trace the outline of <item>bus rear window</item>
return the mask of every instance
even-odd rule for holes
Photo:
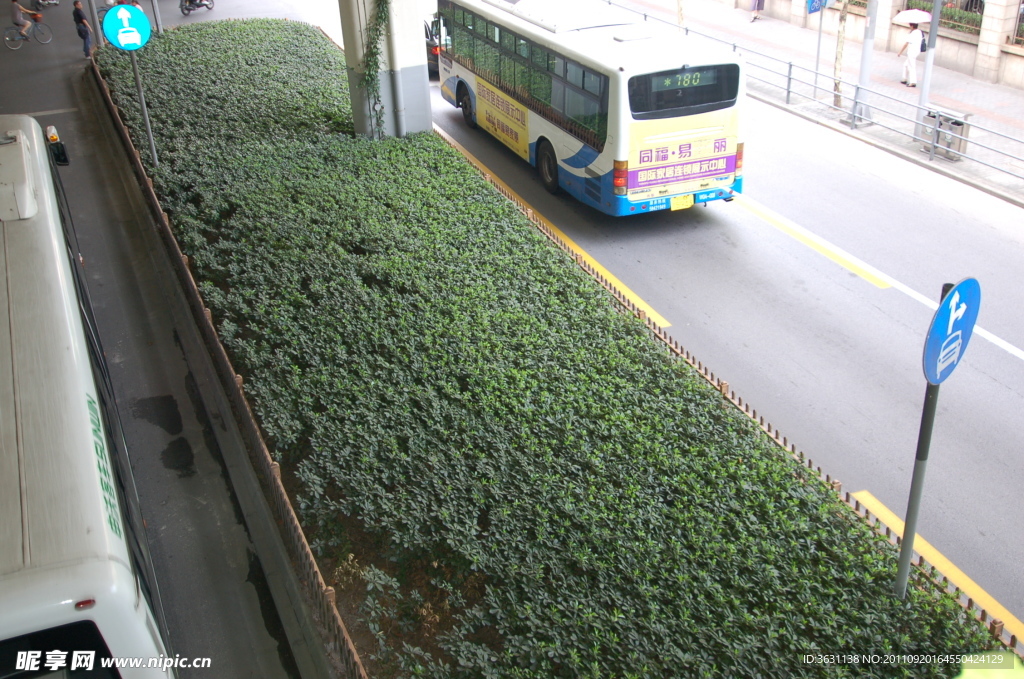
[[[631,77],[627,84],[630,108],[635,119],[656,119],[690,115],[723,109],[735,105],[737,97],[739,80],[739,66],[734,63],[708,66],[690,67]]]
[[[76,678],[120,679],[120,674],[116,669],[102,667],[102,660],[112,658],[96,625],[90,621],[81,621],[5,640],[0,640],[0,679],[23,679],[52,676]],[[20,653],[22,665],[18,663]]]

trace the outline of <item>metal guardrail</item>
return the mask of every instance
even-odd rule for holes
[[[866,128],[865,135],[879,140],[887,147],[906,152],[916,149],[928,154],[928,160],[955,163],[966,161],[974,167],[948,165],[940,170],[945,174],[958,176],[979,188],[1024,206],[1024,140],[974,121],[967,123],[968,115],[955,113],[936,106],[921,106],[822,72],[742,46],[736,42],[686,27],[612,0],[607,3],[634,12],[648,21],[658,22],[680,30],[687,36],[693,35],[727,47],[744,57],[748,70],[748,90],[766,99],[775,99],[804,115],[844,123],[853,129]]]
[[[832,76],[728,43],[745,57],[749,68],[748,79],[757,83],[767,92],[782,97],[787,105],[800,107],[807,111],[818,109],[821,117],[837,119],[854,129],[869,125],[875,125],[910,143],[917,142],[933,161],[937,156],[952,161],[968,160],[1015,179],[1024,180],[1024,139],[1019,139],[976,123],[968,123],[969,114],[956,113],[934,106],[922,107],[843,79],[837,80]],[[713,37],[701,34],[705,38],[724,43]],[[968,131],[973,135],[968,145]],[[819,86],[819,80],[829,84]]]
[[[1024,180],[1024,141],[977,123],[967,124],[968,115],[954,113],[935,106],[922,107],[843,79],[837,81],[833,76],[739,46],[734,43],[726,43],[745,57],[749,69],[748,78],[768,93],[781,97],[787,105],[801,107],[805,112],[817,109],[820,117],[838,119],[852,128],[875,125],[910,143],[919,142],[931,161],[939,156],[952,161],[968,160],[1015,179]],[[697,34],[720,43],[726,42],[710,36]],[[973,135],[969,146],[967,137],[968,128]]]
[[[1016,201],[1024,203],[1024,175],[1024,140],[974,122],[967,124],[967,114],[958,114],[933,106],[919,106],[843,79],[836,80],[834,76],[742,46],[738,43],[686,27],[612,0],[607,0],[609,4],[643,15],[645,21],[654,21],[682,30],[685,36],[694,35],[728,47],[745,58],[752,90],[762,97],[775,98],[806,115],[841,122],[854,129],[874,127],[873,135],[890,145],[905,151],[917,148],[928,155],[928,159],[952,162],[966,161],[978,164],[977,177],[964,170],[955,173],[1004,196],[1017,192]],[[838,84],[839,95],[832,89]]]

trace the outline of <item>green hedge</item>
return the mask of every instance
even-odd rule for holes
[[[342,56],[317,31],[291,22],[198,23],[155,38],[139,55],[161,160],[156,186],[275,454],[300,483],[301,512],[316,549],[325,559],[359,553],[346,564],[367,590],[362,617],[379,644],[371,651],[384,675],[443,677],[836,677],[954,675],[956,668],[840,667],[803,663],[804,654],[822,652],[954,652],[992,648],[992,638],[917,572],[906,603],[891,596],[896,552],[687,366],[676,361],[565,255],[550,245],[455,152],[430,133],[375,142],[352,137]],[[142,139],[128,59],[105,48],[97,58],[138,139]]]

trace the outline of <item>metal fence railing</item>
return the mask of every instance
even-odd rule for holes
[[[965,112],[947,111],[933,105],[920,106],[878,89],[862,87],[853,82],[780,58],[742,46],[733,41],[686,27],[681,29],[684,33],[724,45],[743,57],[747,67],[749,93],[757,97],[782,103],[804,115],[836,120],[905,152],[917,150],[927,154],[929,160],[947,162],[946,169],[959,168],[952,172],[980,187],[1024,201],[1024,140],[986,121],[975,119]],[[646,19],[677,27],[676,23],[639,11]],[[608,0],[610,4],[638,11],[613,0]],[[908,7],[923,0],[905,0]],[[1019,32],[1024,35],[1024,24]]]
[[[871,89],[797,63],[741,46],[736,42],[686,27],[681,29],[684,33],[724,45],[743,57],[747,67],[748,91],[757,98],[776,101],[807,117],[816,117],[840,122],[892,148],[902,151],[927,154],[928,160],[942,162],[948,174],[955,174],[977,186],[1024,203],[1024,139],[1013,135],[1014,130],[997,130],[998,125],[963,112],[949,111],[933,105],[922,106],[877,89]],[[646,19],[678,27],[676,23],[639,11]],[[613,0],[608,0],[610,4],[638,11]],[[908,7],[923,0],[906,0]],[[1019,32],[1024,35],[1024,23]]]
[[[811,69],[767,55],[734,46],[737,51],[742,51],[747,64],[750,89],[766,97],[775,97],[804,111],[839,120],[855,129],[871,125],[885,131],[902,146],[917,146],[932,159],[938,157],[953,161],[967,161],[981,165],[1012,180],[1024,180],[1024,140],[971,121],[969,114],[945,110],[934,106],[921,106],[857,84],[815,71]]]
[[[984,5],[983,0],[959,0],[959,2],[951,2],[942,8],[940,16],[940,27],[968,34],[979,35],[980,33]],[[935,4],[929,0],[906,0],[905,9],[916,8],[931,12]]]

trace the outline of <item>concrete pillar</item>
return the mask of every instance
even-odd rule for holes
[[[986,0],[973,72],[973,76],[977,79],[994,83],[999,81],[1000,65],[1002,57],[1002,48],[1007,42],[1007,37],[1014,34],[1017,25],[1019,0]]]
[[[810,25],[810,17],[814,15],[807,15],[807,4],[806,0],[789,0],[791,1],[780,7],[785,10],[785,15],[778,17],[791,24],[806,28]],[[817,27],[817,19],[815,17],[813,26]]]
[[[890,34],[892,30],[892,24],[891,19],[902,6],[902,1],[899,8],[893,8],[893,0],[878,0],[874,40],[874,49],[881,51],[886,51],[890,42]]]
[[[349,85],[356,133],[367,136],[404,136],[410,133],[431,130],[431,119],[425,39],[421,0],[339,0]],[[379,45],[381,55],[378,73],[379,97],[371,97],[364,84],[368,31],[375,18],[379,2],[388,4],[389,22]],[[380,130],[376,128],[380,113]]]

